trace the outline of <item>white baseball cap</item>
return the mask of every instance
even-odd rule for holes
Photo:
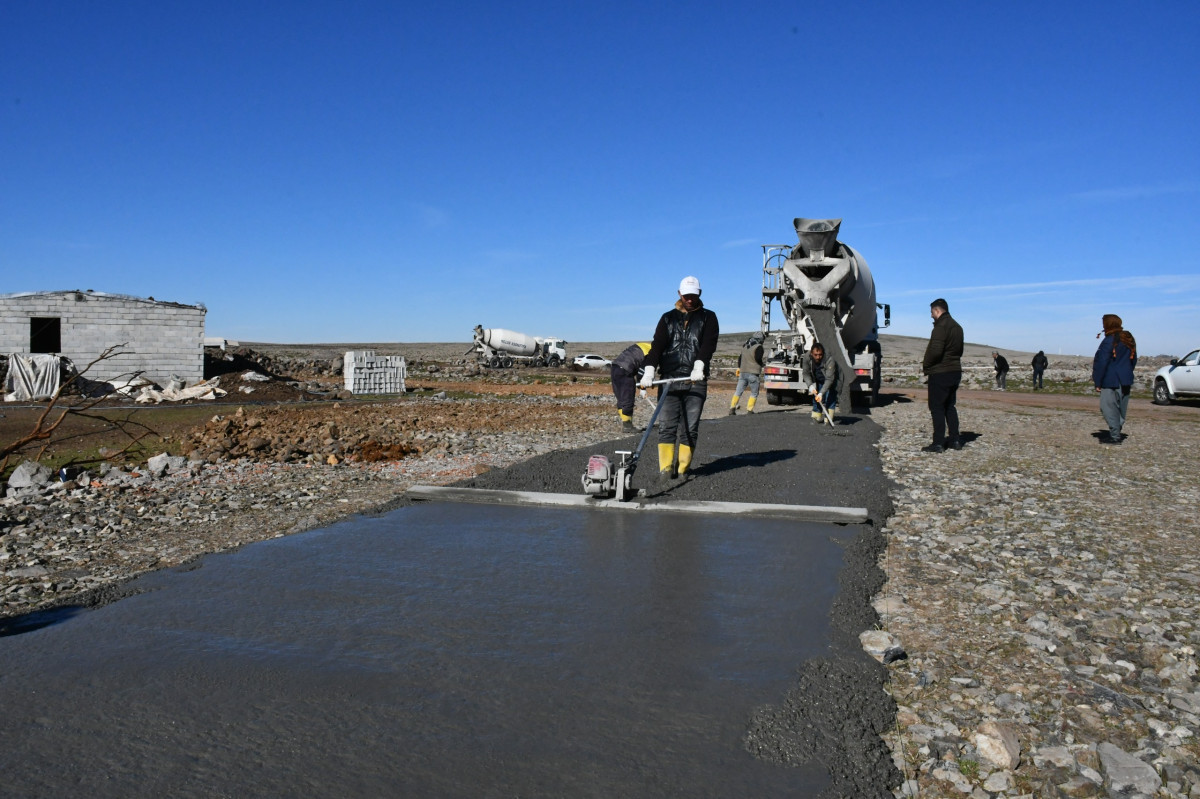
[[[681,295],[693,294],[698,295],[701,293],[701,289],[699,279],[693,276],[686,276],[681,282],[678,290]]]

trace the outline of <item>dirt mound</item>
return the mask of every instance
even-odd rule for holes
[[[373,462],[435,452],[450,454],[473,449],[479,436],[521,430],[544,433],[569,432],[573,425],[572,416],[601,417],[607,409],[601,403],[546,397],[524,397],[511,399],[406,399],[388,403],[321,403],[310,406],[273,406],[268,409],[239,407],[234,413],[218,414],[184,437],[181,450],[192,459],[216,463],[220,459],[245,458],[258,461],[339,463],[347,460]]]

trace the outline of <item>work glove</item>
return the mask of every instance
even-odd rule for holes
[[[815,395],[817,392],[817,388],[816,384],[810,384],[808,388],[808,393],[813,394]]]
[[[735,377],[739,377],[740,379],[741,372],[740,368],[739,368],[735,370]]]
[[[692,371],[689,379],[694,382],[700,382],[704,381],[704,363],[698,359],[694,363]]]
[[[651,366],[646,366],[640,382],[639,381],[639,386],[643,388],[649,388],[653,382],[655,374],[655,367]]]

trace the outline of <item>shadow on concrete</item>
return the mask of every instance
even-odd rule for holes
[[[78,605],[72,605],[52,608],[0,619],[0,637],[4,637],[23,634],[54,625],[68,620],[82,612],[85,608]]]
[[[692,470],[692,475],[713,475],[728,471],[745,467],[763,467],[770,464],[794,458],[797,454],[795,450],[788,450],[780,449],[761,452],[752,452],[723,457],[699,466]]]

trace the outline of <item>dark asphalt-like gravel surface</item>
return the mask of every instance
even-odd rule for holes
[[[877,618],[870,601],[886,579],[876,562],[886,543],[880,529],[891,512],[887,477],[882,473],[875,445],[881,432],[866,413],[841,418],[836,428],[814,425],[807,409],[764,408],[762,412],[703,421],[691,479],[663,490],[654,485],[657,466],[657,434],[652,431],[633,485],[648,488],[648,501],[699,500],[867,507],[871,520],[849,548],[832,613],[833,640],[827,656],[798,664],[795,685],[775,703],[760,708],[749,721],[745,745],[754,756],[786,766],[819,761],[828,767],[832,780],[829,796],[885,797],[901,778],[880,735],[893,725],[896,705],[884,691],[887,670],[863,652],[857,638],[862,631],[876,627]],[[488,473],[457,485],[488,489],[582,493],[581,479],[590,454],[612,455],[617,449],[634,449],[641,435],[580,449],[551,453],[509,468]]]

